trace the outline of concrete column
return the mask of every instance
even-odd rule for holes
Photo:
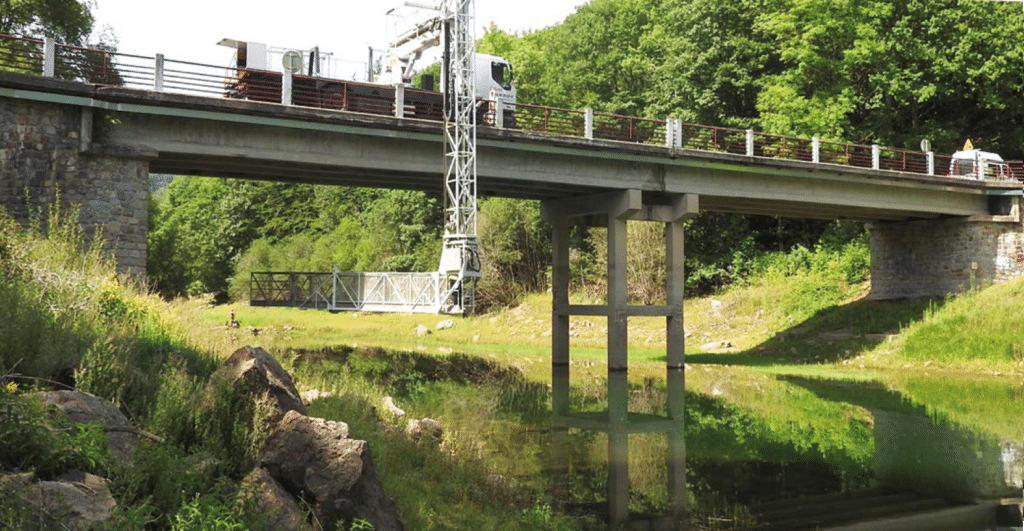
[[[876,144],[871,146],[872,150],[872,169],[876,170],[880,169],[880,146]]]
[[[593,139],[594,112],[592,108],[587,108],[583,111],[585,112],[584,119],[585,117],[584,130],[584,137],[587,139]]]
[[[820,141],[818,137],[812,137],[812,162],[816,163],[820,163]]]
[[[747,156],[753,156],[755,144],[754,143],[754,131],[751,129],[746,129],[746,152]]]
[[[608,308],[607,327],[608,371],[627,371],[628,333],[628,321],[625,311],[628,304],[627,295],[627,221],[609,214],[607,233],[607,304]]]
[[[935,175],[935,164],[934,152],[930,151],[927,154],[927,161],[928,175]]]
[[[629,524],[629,432],[650,429],[631,422],[628,407],[628,316],[633,315],[656,315],[666,317],[668,417],[657,421],[652,431],[665,432],[668,439],[666,458],[669,491],[673,501],[672,522],[681,522],[686,513],[685,434],[684,426],[685,384],[683,307],[684,287],[683,266],[685,257],[682,222],[698,213],[698,196],[691,194],[675,194],[669,203],[645,205],[639,189],[544,201],[541,208],[542,215],[553,227],[553,289],[552,334],[553,442],[563,435],[568,426],[608,433],[608,496],[610,527],[617,529]],[[608,321],[608,412],[606,421],[570,414],[568,404],[569,374],[569,316],[577,314],[594,316],[605,315]],[[626,268],[628,220],[666,223],[667,304],[663,307],[636,307],[628,305]],[[570,305],[568,299],[569,270],[568,253],[569,220],[583,220],[608,227],[608,284],[607,305]],[[670,119],[667,130],[676,132],[679,122]]]
[[[81,112],[81,121],[79,131],[79,151],[82,153],[88,152],[91,146],[93,136],[94,110],[92,107],[82,107]]]

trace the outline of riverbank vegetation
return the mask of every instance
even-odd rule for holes
[[[420,338],[413,330],[430,316],[338,313],[209,304],[210,299],[159,300],[114,277],[111,263],[95,250],[78,251],[82,236],[71,216],[60,222],[55,211],[48,235],[23,231],[7,218],[2,223],[2,295],[4,408],[18,413],[4,421],[4,469],[52,477],[73,467],[107,474],[120,507],[113,528],[178,529],[193,525],[259,526],[259,515],[236,507],[224,489],[245,474],[261,441],[258,410],[244,406],[211,374],[225,356],[243,344],[260,344],[276,353],[303,389],[318,389],[322,396],[310,405],[312,414],[349,423],[355,436],[371,441],[384,484],[410,525],[418,529],[503,528],[509,523],[539,529],[590,529],[604,526],[593,513],[578,510],[602,501],[606,447],[602,438],[575,436],[571,451],[579,465],[569,472],[573,489],[567,498],[550,498],[558,484],[549,473],[549,295],[529,295],[517,306],[463,319]],[[1021,280],[940,301],[868,302],[858,262],[864,248],[853,242],[837,248],[761,257],[744,281],[708,297],[688,299],[687,443],[690,457],[692,522],[705,528],[742,529],[752,521],[747,505],[782,492],[791,495],[861,485],[870,474],[871,420],[865,410],[791,378],[793,374],[875,380],[932,412],[973,428],[1006,435],[1017,433],[1020,396],[1013,387],[1024,371],[1009,344],[1000,358],[997,348],[960,368],[956,333],[935,338],[935,322],[972,323],[969,333],[995,338],[1016,326],[1020,311],[1001,311],[1021,288]],[[117,466],[104,454],[96,431],[51,432],[30,392],[69,384],[113,401],[141,428],[163,442],[145,440],[131,465]],[[663,322],[638,320],[631,335],[631,410],[655,414],[665,412]],[[571,404],[578,411],[601,410],[607,401],[603,322],[574,320]],[[629,502],[636,511],[656,512],[666,509],[663,437],[635,438],[631,463],[638,494]],[[439,418],[446,429],[440,444],[412,443],[404,434],[403,420],[379,413],[383,396],[390,396],[413,417]],[[5,496],[0,517],[31,528],[31,519]],[[929,371],[951,371],[974,371],[975,378],[941,386]],[[189,467],[199,458],[219,462],[219,480]],[[778,467],[787,484],[774,485],[755,474]],[[930,357],[913,348],[924,333],[932,334]],[[978,401],[951,399],[967,389]],[[226,326],[232,309],[241,326]]]
[[[320,391],[309,412],[348,423],[354,435],[370,442],[385,486],[411,529],[603,529],[594,507],[604,499],[608,443],[596,434],[574,434],[568,482],[559,480],[550,457],[550,234],[536,203],[489,197],[480,202],[483,313],[437,328],[434,316],[337,313],[246,306],[249,272],[260,270],[434,270],[438,261],[443,220],[439,194],[186,177],[151,195],[148,278],[159,297],[117,276],[98,247],[86,248],[72,212],[54,212],[27,231],[0,215],[0,473],[31,471],[44,480],[75,468],[107,476],[119,507],[110,529],[259,528],[260,512],[229,497],[262,443],[261,412],[212,375],[231,352],[247,343],[267,347],[294,374],[301,389]],[[743,529],[753,522],[748,506],[760,500],[860,486],[868,479],[873,448],[871,405],[908,401],[915,410],[1000,437],[1020,439],[1024,366],[1024,278],[949,298],[885,302],[868,300],[867,235],[859,224],[705,212],[686,223],[687,436],[692,528]],[[1008,158],[1022,158],[1022,42],[1010,29],[1020,27],[1021,12],[1001,3],[924,2],[593,0],[559,26],[518,36],[493,27],[482,37],[479,49],[511,58],[523,102],[637,115],[913,149],[926,136],[941,153],[953,152],[967,138]],[[133,462],[117,465],[100,443],[105,434],[76,425],[55,425],[31,393],[68,386],[111,400],[144,434]],[[664,320],[633,317],[630,321],[630,408],[653,415],[665,413]],[[581,316],[572,320],[571,404],[577,411],[599,412],[607,401],[606,322]],[[630,300],[655,305],[664,298],[658,226],[630,223]],[[631,451],[635,511],[656,512],[666,508],[664,438],[640,436]],[[573,231],[573,299],[582,304],[603,298],[602,230]],[[445,435],[436,443],[411,442],[401,419],[380,413],[383,397],[391,396],[410,416],[440,419]],[[38,518],[0,487],[0,527],[38,528]],[[818,379],[870,382],[870,388],[825,389]],[[217,462],[215,474],[195,464]]]

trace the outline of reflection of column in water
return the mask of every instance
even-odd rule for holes
[[[673,428],[667,432],[667,452],[666,456],[668,473],[668,486],[669,494],[672,500],[672,516],[677,519],[685,515],[687,507],[686,490],[686,451],[684,417],[685,397],[684,388],[685,384],[683,367],[675,370],[670,368],[667,372],[667,382],[669,417],[673,423]]]
[[[1016,444],[1011,441],[1004,441],[1002,448],[1002,460],[1004,468],[1004,475],[1007,485],[1024,487],[1024,445]]]
[[[629,501],[628,438],[628,405],[629,397],[627,371],[614,371],[609,368],[608,379],[608,400],[609,404],[608,421],[608,476],[609,522],[613,528],[626,524],[629,520],[628,505]]]
[[[569,379],[570,371],[569,364],[552,364],[552,385],[554,421],[551,431],[551,437],[550,468],[552,476],[552,508],[557,512],[563,512],[570,495],[569,480],[570,446],[569,431],[560,418],[568,414],[569,408]]]

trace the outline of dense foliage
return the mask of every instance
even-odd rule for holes
[[[83,2],[76,0],[0,0],[0,34],[39,39],[45,36],[54,38],[65,44],[83,46],[93,29],[94,19],[91,10],[95,3],[89,1]]]
[[[250,271],[330,271],[333,263],[343,270],[378,271],[436,270],[439,257],[441,213],[437,199],[422,193],[398,190],[377,190],[204,178],[175,179],[167,188],[151,196],[148,276],[152,284],[165,296],[206,293],[247,297]]]
[[[927,137],[937,153],[953,153],[967,140],[1010,159],[1024,158],[1024,42],[1016,36],[1024,17],[1012,4],[947,0],[736,0],[592,0],[558,26],[521,35],[507,33],[492,25],[480,39],[478,50],[503,56],[514,63],[520,102],[595,110],[654,118],[676,117],[688,122],[913,149]],[[434,270],[440,245],[440,201],[417,193],[192,179],[172,184],[166,200],[153,209],[150,273],[161,293],[229,292],[244,299],[249,272],[260,269],[329,271],[333,264],[344,270]],[[848,223],[838,233],[830,222],[707,212],[687,222],[687,281],[691,290],[713,290],[737,279],[763,252],[815,247],[821,238],[857,238],[864,230]],[[547,231],[535,205],[481,201],[481,246],[486,276],[480,292],[485,304],[508,304],[525,291],[544,288],[550,253]],[[601,257],[592,232],[576,232],[573,272],[577,287],[601,284]],[[631,284],[658,285],[657,257],[647,256],[632,266]],[[657,301],[657,292],[642,288],[635,298]],[[637,235],[657,239],[657,229]]]

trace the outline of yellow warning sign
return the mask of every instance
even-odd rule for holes
[[[970,139],[968,139],[965,144],[963,148],[964,151],[966,151],[974,149],[973,145]]]

